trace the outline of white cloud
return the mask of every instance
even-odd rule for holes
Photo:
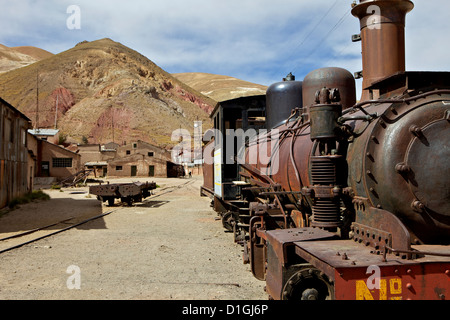
[[[122,43],[143,54],[169,72],[197,71],[224,74],[267,85],[280,79],[293,70],[299,80],[313,69],[326,66],[336,66],[348,68],[352,73],[361,70],[360,43],[351,43],[350,36],[359,32],[359,21],[348,13],[352,0],[318,0],[314,1],[288,0],[281,1],[265,0],[229,0],[225,1],[211,0],[153,0],[149,1],[139,0],[130,1],[54,0],[44,1],[22,0],[3,3],[0,13],[0,43],[10,46],[25,45],[34,45],[55,53],[69,49],[81,40],[94,40],[107,37]],[[431,1],[415,0],[416,8],[407,16],[407,68],[417,70],[449,70],[447,17],[450,7],[449,0],[435,0]],[[68,30],[66,26],[67,7],[74,4],[81,8],[81,30]]]

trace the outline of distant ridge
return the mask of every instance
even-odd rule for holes
[[[21,46],[17,47],[10,47],[16,51],[27,55],[30,56],[38,61],[54,56],[54,54],[47,51],[43,49],[31,46]]]
[[[53,56],[53,54],[49,52],[42,49],[30,46],[24,47],[8,47],[0,44],[0,73],[9,71],[29,65],[46,58]]]
[[[241,97],[259,95],[265,95],[267,88],[267,86],[256,84],[228,76],[205,73],[177,73],[172,75],[201,93],[219,102]]]

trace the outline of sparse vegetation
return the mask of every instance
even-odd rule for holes
[[[60,145],[64,145],[62,144],[66,143],[67,139],[67,134],[63,133],[60,133],[58,143]]]
[[[40,190],[36,191],[34,191],[23,196],[15,198],[9,202],[8,206],[10,209],[14,209],[19,205],[28,203],[39,200],[46,201],[50,199],[49,195]]]

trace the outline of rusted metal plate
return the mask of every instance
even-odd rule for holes
[[[360,266],[377,265],[383,264],[384,265],[395,264],[399,263],[394,260],[388,260],[388,262],[383,262],[382,259],[383,259],[382,255],[373,254],[369,253],[371,249],[357,243],[351,240],[338,240],[328,241],[303,242],[295,242],[296,249],[296,253],[305,258],[312,256],[336,269],[337,268],[352,268]]]
[[[406,260],[393,255],[388,255],[387,260],[383,262],[383,256],[371,253],[369,248],[356,243],[351,240],[330,241],[295,242],[295,252],[301,257],[308,261],[317,268],[321,270],[335,282],[335,298],[348,300],[369,299],[446,299],[450,298],[450,257],[426,256],[413,260]],[[416,246],[414,249],[424,252],[449,253],[449,246],[431,246]],[[368,268],[379,268],[380,274],[380,285],[378,289],[371,289],[367,282],[372,280],[373,270]]]
[[[122,185],[119,185],[118,187],[118,191],[120,195],[120,196],[124,197],[137,195],[141,193],[141,188],[139,185],[133,184],[126,184]]]
[[[117,195],[118,185],[116,184],[109,184],[105,185],[91,186],[89,188],[89,193],[92,194],[99,196],[115,196]]]
[[[308,227],[304,228],[293,228],[284,230],[282,229],[267,231],[266,234],[267,240],[272,246],[278,258],[283,264],[287,262],[286,245],[292,245],[294,242],[301,241],[319,240],[336,238],[336,234],[317,228],[313,228]]]
[[[368,274],[368,269],[364,267],[361,268],[341,269],[336,270],[335,285],[335,298],[338,300],[450,300],[450,278],[448,274],[450,270],[450,262],[445,263],[432,263],[405,265],[387,266],[381,266],[379,270],[380,274],[379,283],[375,282],[375,277],[372,268]]]
[[[122,197],[135,196],[141,194],[142,191],[147,191],[151,190],[156,189],[156,183],[152,182],[153,183],[148,183],[134,182],[136,183],[116,184],[110,184],[94,186],[90,186],[89,191],[92,194],[99,196],[109,196]]]

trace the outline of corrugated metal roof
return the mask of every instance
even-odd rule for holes
[[[87,162],[83,165],[88,166],[106,166],[109,164],[106,162]]]
[[[55,136],[59,131],[59,129],[30,129],[27,131],[31,134],[36,135]]]

